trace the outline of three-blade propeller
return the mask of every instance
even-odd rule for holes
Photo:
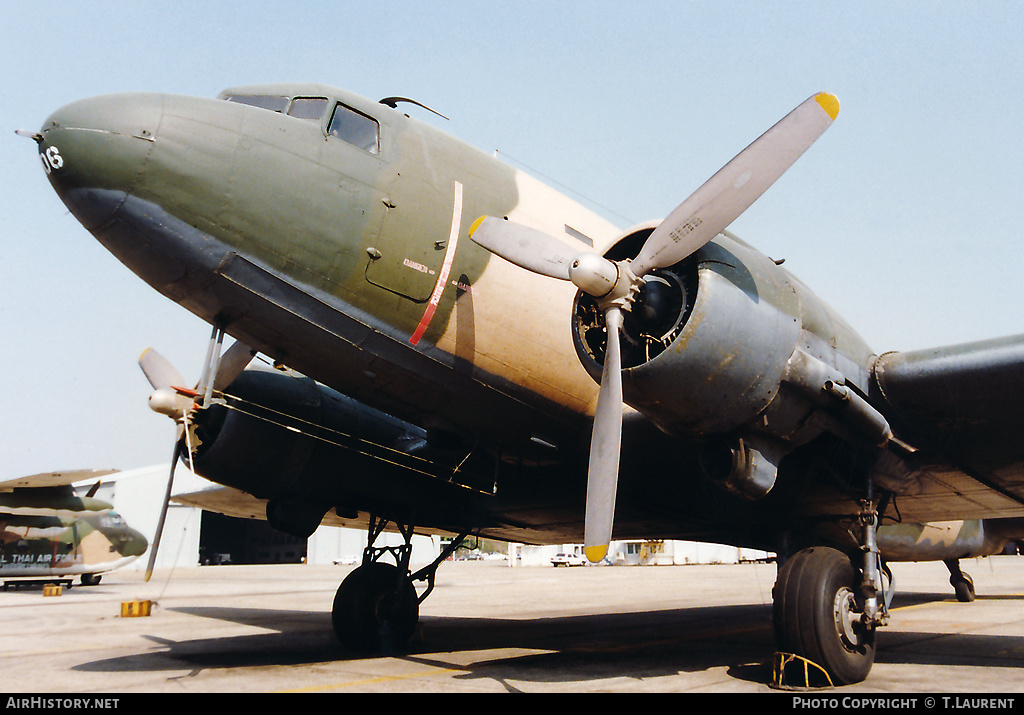
[[[623,320],[622,311],[629,310],[644,278],[650,271],[675,265],[708,243],[738,217],[787,170],[829,127],[839,112],[839,101],[831,94],[819,93],[806,100],[729,162],[667,216],[650,235],[635,260],[614,262],[591,252],[580,252],[553,236],[497,217],[480,217],[469,231],[473,241],[495,254],[533,273],[573,282],[580,290],[594,297],[604,313],[608,340],[591,440],[584,538],[585,553],[592,563],[604,559],[611,539],[617,488],[622,422],[622,385],[619,334]]]
[[[154,411],[173,418],[177,426],[174,446],[167,484],[144,578],[148,583],[153,573],[171,496],[176,465],[183,452],[191,457],[192,449],[188,424],[192,412],[200,406],[209,404],[209,399],[215,391],[221,391],[237,378],[250,362],[255,352],[241,342],[235,343],[221,355],[220,348],[224,332],[215,328],[207,354],[202,376],[195,388],[186,388],[184,379],[168,360],[151,348],[147,348],[139,358],[139,366],[154,389],[149,398],[149,405]]]

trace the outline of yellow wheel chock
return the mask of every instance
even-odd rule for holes
[[[151,615],[151,608],[152,602],[148,600],[138,600],[134,601],[121,602],[121,618],[134,617],[147,617]]]
[[[801,656],[787,653],[776,652],[773,659],[771,687],[783,690],[807,690],[820,688],[835,687],[827,672],[819,665]]]

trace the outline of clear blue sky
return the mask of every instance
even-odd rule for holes
[[[733,230],[785,264],[851,321],[877,351],[921,348],[1024,331],[1021,230],[1024,225],[1024,42],[1024,2],[601,2],[341,2],[333,3],[96,1],[58,4],[25,1],[8,8],[0,33],[0,340],[4,385],[0,423],[4,460],[0,479],[59,468],[135,468],[168,460],[174,426],[146,409],[149,387],[135,363],[143,347],[155,346],[189,375],[198,375],[209,328],[144,284],[97,244],[64,209],[43,175],[34,145],[13,130],[38,129],[53,110],[75,99],[102,93],[141,90],[213,96],[227,85],[308,79],[340,86],[370,97],[409,95],[452,117],[442,128],[489,152],[495,149],[609,210],[619,224],[662,217],[731,157],[806,97],[822,89],[835,93],[843,105],[837,122],[793,169],[732,226]]]

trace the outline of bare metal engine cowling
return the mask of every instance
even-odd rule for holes
[[[826,383],[845,390],[867,379],[856,366],[868,363],[868,348],[822,302],[774,261],[732,235],[722,234],[679,264],[647,275],[640,297],[625,317],[622,335],[624,401],[670,433],[686,433],[707,439],[709,460],[726,486],[753,499],[764,495],[772,487],[780,458],[795,445],[804,443],[831,427],[841,431],[834,418],[839,402],[825,392]],[[595,379],[600,379],[606,341],[602,314],[591,297],[579,292],[574,308],[574,344],[582,364]],[[626,235],[605,256],[620,260],[634,255],[652,228],[641,228]]]

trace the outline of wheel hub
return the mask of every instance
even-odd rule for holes
[[[849,588],[844,587],[839,589],[835,596],[833,612],[837,632],[844,647],[851,652],[856,651],[861,645],[860,629],[862,628],[861,619],[862,613],[858,610],[855,595]]]

